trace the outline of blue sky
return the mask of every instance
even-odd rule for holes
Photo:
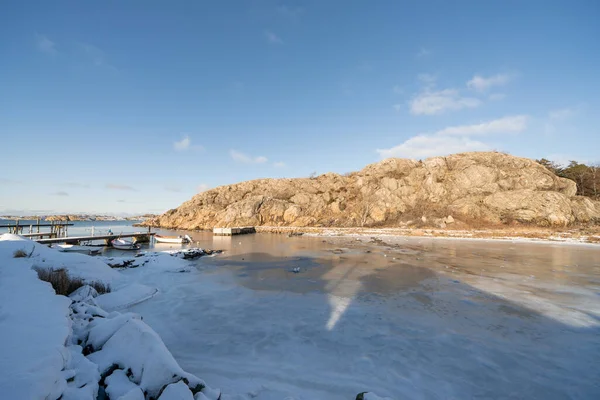
[[[0,18],[0,141],[3,167],[0,171],[0,212],[81,212],[114,213],[160,212],[178,205],[203,189],[255,178],[308,176],[311,172],[349,172],[386,157],[422,158],[461,151],[495,149],[526,157],[600,162],[599,102],[600,39],[600,1],[307,1],[301,2],[257,1],[131,1],[72,1],[5,1]]]

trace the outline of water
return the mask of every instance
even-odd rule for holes
[[[124,233],[132,233],[141,231],[145,228],[135,227],[132,225],[140,221],[73,221],[75,222],[68,222],[74,225],[68,227],[68,236],[87,236],[92,234],[92,227],[95,235],[107,234],[110,229],[114,234]],[[19,220],[19,225],[24,226],[23,233],[30,233],[29,230],[30,225],[35,225],[38,221],[34,220]],[[14,225],[16,221],[0,219],[0,225],[10,224]],[[40,232],[50,232],[50,227],[40,227]],[[4,232],[8,232],[8,228],[2,228],[0,231]],[[50,221],[39,221],[44,224],[51,223]],[[37,228],[34,226],[32,232],[33,233],[37,232]]]
[[[191,273],[145,275],[140,268],[125,273],[138,274],[144,282],[160,288],[158,297],[133,307],[161,336],[182,367],[229,393],[257,399],[350,399],[366,389],[396,399],[457,399],[474,398],[587,399],[600,398],[600,371],[597,366],[600,355],[600,246],[408,238],[385,238],[381,240],[346,238],[293,237],[266,234],[216,238],[205,232],[191,235],[203,247],[227,250],[223,256],[199,259]]]

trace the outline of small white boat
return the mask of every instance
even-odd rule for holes
[[[123,239],[115,239],[111,241],[111,243],[113,248],[121,250],[139,250],[140,248],[141,247],[137,244]]]
[[[86,246],[81,246],[69,244],[57,244],[50,246],[53,248],[61,252],[77,252],[86,254],[91,255],[95,255],[99,254],[102,250],[102,248],[93,248]]]
[[[182,244],[187,243],[191,243],[192,241],[191,237],[187,235],[183,236],[165,236],[156,234],[154,237],[156,241],[157,242],[161,243]]]

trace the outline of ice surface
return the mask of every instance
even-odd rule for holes
[[[600,356],[600,313],[598,297],[600,278],[600,248],[492,242],[389,239],[390,246],[357,245],[321,244],[322,238],[290,239],[256,235],[247,246],[233,244],[227,256],[197,261],[198,270],[183,274],[136,271],[126,271],[144,284],[157,287],[161,295],[131,308],[157,331],[184,369],[223,389],[223,397],[238,395],[245,399],[353,399],[358,393],[367,391],[385,399],[479,398],[505,398],[584,399],[600,397],[600,372],[595,366]],[[318,258],[318,266],[301,264],[304,256]],[[300,264],[303,272],[295,275],[289,271]],[[564,269],[563,265],[579,265],[579,269]],[[330,249],[345,249],[338,255]],[[269,242],[261,248],[261,240]]]
[[[158,289],[137,283],[133,283],[122,287],[117,290],[101,295],[96,298],[96,303],[105,310],[108,311],[116,310],[130,307],[136,304],[149,299],[158,293]]]

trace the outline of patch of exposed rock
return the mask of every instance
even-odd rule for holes
[[[247,226],[309,226],[342,227],[381,226],[390,227],[403,225],[410,220],[436,221],[442,227],[457,220],[493,224],[520,222],[546,226],[563,226],[578,222],[583,223],[600,221],[600,203],[576,195],[576,182],[557,176],[533,160],[494,152],[472,152],[432,158],[422,161],[403,159],[388,159],[369,165],[362,170],[345,176],[329,173],[313,178],[281,179],[261,179],[220,187],[195,195],[192,199],[154,219],[147,221],[146,225],[185,229],[210,229],[214,227]]]

